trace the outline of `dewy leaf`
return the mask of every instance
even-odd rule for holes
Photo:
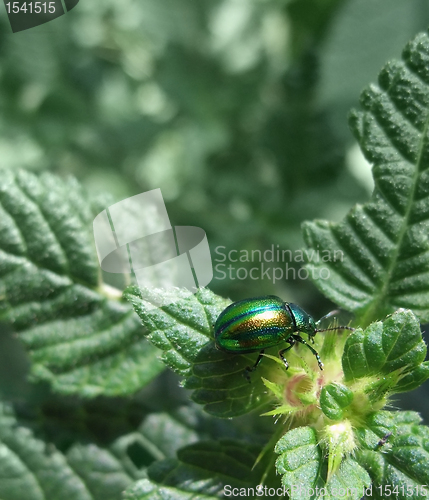
[[[94,445],[74,445],[66,455],[61,454],[53,445],[47,444],[34,438],[28,429],[17,426],[14,418],[6,406],[0,403],[0,499],[6,500],[115,500],[119,498],[121,492],[132,482],[135,477],[129,474],[119,460],[113,453],[106,449],[102,449]]]
[[[254,467],[260,449],[241,441],[229,440],[219,440],[196,443],[179,450],[177,459],[169,459],[154,463],[147,471],[149,480],[143,480],[130,487],[124,495],[124,499],[133,500],[174,498],[186,500],[224,498],[223,491],[227,497],[233,494],[233,488],[237,488],[235,496],[244,491],[248,492],[247,488],[253,488],[253,496],[255,496],[257,484],[262,475],[261,464]]]
[[[422,32],[404,49],[402,61],[389,62],[380,73],[378,85],[372,85],[362,94],[361,103],[363,111],[351,114],[351,127],[366,157],[373,165],[375,187],[371,200],[363,206],[358,205],[339,223],[317,221],[304,224],[304,237],[308,246],[319,259],[309,257],[308,268],[314,276],[324,276],[315,282],[322,292],[339,305],[356,313],[359,323],[364,326],[401,307],[412,309],[422,322],[429,321],[429,154],[428,126],[429,122],[429,36]]]
[[[365,377],[387,375],[397,371],[399,375],[391,380],[394,386],[385,388],[395,392],[401,392],[415,388],[429,378],[429,364],[424,362],[426,354],[426,346],[422,338],[419,322],[412,312],[408,310],[399,310],[382,322],[373,323],[363,331],[359,329],[352,333],[348,338],[345,345],[342,362],[345,379],[349,381]]]
[[[0,173],[0,320],[11,322],[28,351],[32,362],[32,374],[35,378],[49,381],[57,391],[65,393],[78,393],[85,396],[129,394],[139,389],[161,371],[162,365],[156,358],[157,350],[146,341],[139,320],[128,303],[120,300],[120,293],[115,297],[109,297],[108,287],[99,282],[99,270],[91,233],[91,215],[87,203],[74,181],[66,182],[47,174],[38,177],[26,172],[13,173],[3,169]]]
[[[195,402],[202,404],[208,413],[222,417],[231,417],[246,413],[253,409],[261,407],[273,398],[266,390],[261,377],[254,377],[250,385],[244,376],[246,366],[252,365],[257,355],[235,355],[220,351],[215,348],[213,337],[215,320],[222,311],[230,302],[217,296],[207,289],[199,289],[195,295],[184,289],[178,290],[175,302],[160,308],[154,308],[157,302],[157,292],[135,287],[131,287],[123,294],[133,305],[140,317],[147,332],[147,338],[157,347],[163,350],[162,360],[171,368],[185,378],[184,387],[194,390],[192,397]],[[266,370],[267,364],[262,363],[258,370],[260,375],[267,377]]]
[[[420,425],[421,419],[416,412],[393,412],[381,411],[373,414],[366,424],[364,428],[356,430],[362,448],[356,454],[360,464],[366,468],[372,479],[372,490],[369,494],[370,498],[381,499],[391,496],[401,498],[419,499],[427,497],[429,480],[429,427]],[[389,488],[392,493],[387,492]]]

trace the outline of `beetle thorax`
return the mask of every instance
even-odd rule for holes
[[[316,324],[312,316],[305,312],[302,308],[295,304],[291,303],[286,303],[291,312],[296,325],[296,329],[298,332],[305,333],[311,336],[314,336],[316,332]]]

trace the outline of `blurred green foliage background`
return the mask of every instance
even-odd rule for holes
[[[365,162],[347,126],[347,111],[358,104],[360,90],[375,79],[384,62],[399,55],[406,42],[429,24],[428,0],[81,0],[71,12],[47,24],[12,35],[3,5],[0,29],[0,168],[25,168],[37,172],[48,170],[62,176],[75,175],[98,207],[153,188],[161,188],[172,224],[200,226],[206,231],[214,259],[218,245],[230,249],[299,249],[303,246],[299,224],[315,218],[338,220],[357,202],[365,202],[372,190],[370,166]],[[221,279],[217,272],[210,286],[215,292],[233,299],[271,293],[300,304],[317,317],[329,311],[333,305],[321,297],[309,280],[283,280]],[[41,395],[25,382],[26,356],[5,327],[0,336],[0,391],[14,401]],[[429,421],[428,389],[420,388],[398,404],[423,412]],[[241,267],[252,267],[254,263],[240,263]]]

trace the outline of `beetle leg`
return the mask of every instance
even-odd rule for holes
[[[286,369],[288,369],[289,365],[286,359],[283,354],[289,350],[293,347],[295,343],[295,339],[292,337],[291,337],[286,341],[290,343],[290,345],[284,349],[283,349],[278,352],[278,356],[280,357],[284,364]]]
[[[323,370],[323,364],[319,355],[317,351],[306,342],[303,338],[298,335],[294,335],[293,338],[297,341],[307,346],[315,356],[317,360],[320,370]]]
[[[254,371],[262,359],[263,358],[264,350],[261,350],[253,366],[251,367],[246,367],[245,370],[244,375],[249,383],[251,382],[250,377],[250,373]]]

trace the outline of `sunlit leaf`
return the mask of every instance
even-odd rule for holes
[[[163,350],[162,360],[171,368],[185,378],[184,387],[194,390],[192,397],[197,403],[202,404],[207,412],[217,416],[226,417],[236,416],[262,406],[272,399],[266,392],[261,377],[254,377],[250,385],[244,376],[245,367],[252,364],[252,358],[247,355],[236,355],[216,350],[214,343],[214,324],[221,311],[228,305],[229,301],[217,296],[207,289],[200,289],[195,295],[186,290],[178,290],[175,303],[154,309],[153,304],[157,302],[157,292],[131,287],[123,294],[134,306],[142,321],[143,325],[148,332],[147,337],[157,347]],[[264,374],[265,367],[261,364],[260,374]]]
[[[364,205],[358,205],[339,223],[317,221],[304,224],[304,238],[311,249],[320,251],[326,260],[308,262],[308,267],[317,277],[325,267],[324,278],[316,280],[316,285],[330,298],[342,307],[355,312],[360,323],[364,326],[374,319],[379,319],[401,307],[412,309],[421,321],[429,321],[429,242],[427,235],[429,228],[429,185],[428,181],[429,153],[428,129],[429,119],[429,36],[422,32],[404,49],[402,61],[390,61],[380,73],[378,85],[371,85],[361,96],[362,111],[351,113],[351,126],[367,159],[372,163],[375,187],[371,200]]]

